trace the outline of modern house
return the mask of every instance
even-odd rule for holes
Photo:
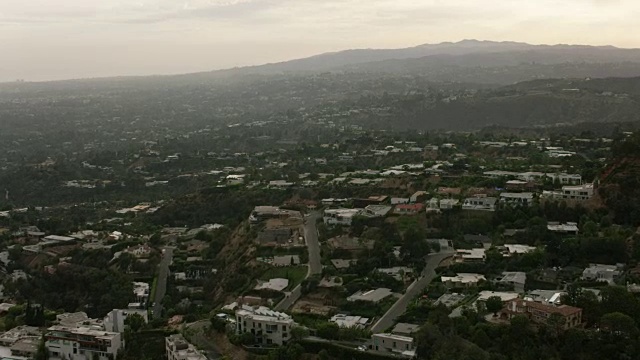
[[[483,248],[475,248],[473,249],[458,249],[453,259],[457,262],[464,262],[462,263],[471,262],[484,262],[486,258],[486,253],[485,255],[486,250]]]
[[[488,211],[495,211],[496,208],[497,198],[493,197],[473,197],[465,199],[465,200],[462,206],[463,210]]]
[[[290,315],[283,313],[271,310],[265,307],[252,307],[243,305],[242,308],[236,311],[236,334],[251,333],[254,337],[257,344],[267,344],[284,345],[291,337],[291,330],[296,324]]]
[[[530,206],[533,204],[534,194],[530,192],[513,193],[511,192],[505,192],[500,194],[500,199],[502,203],[513,206]]]
[[[337,314],[332,317],[329,321],[334,323],[338,325],[339,327],[344,328],[357,328],[361,329],[366,327],[369,323],[369,318],[366,318],[358,316],[350,316],[343,314]]]
[[[364,210],[359,208],[351,209],[340,208],[338,209],[325,209],[323,219],[325,225],[333,226],[337,225],[346,226],[350,226],[354,217],[362,214]]]
[[[101,330],[85,327],[69,327],[57,325],[48,328],[45,337],[45,346],[48,351],[50,360],[111,360],[115,358],[119,350],[124,348],[124,343],[120,333]]]
[[[548,230],[556,233],[573,235],[577,235],[579,231],[577,224],[578,223],[572,222],[568,222],[564,224],[558,223],[560,222],[548,222],[547,228]]]
[[[372,338],[372,349],[376,351],[387,351],[391,352],[400,353],[409,357],[415,356],[414,341],[412,337],[397,335],[389,333],[380,333],[378,334],[373,334],[371,340]]]
[[[460,204],[460,201],[456,199],[443,199],[439,201],[439,209],[442,210],[448,210],[452,209],[456,207]]]
[[[621,266],[615,265],[591,264],[582,272],[582,280],[607,282],[611,285],[615,284],[615,280],[621,273]]]
[[[503,272],[502,277],[497,280],[498,283],[508,284],[512,286],[516,292],[520,293],[524,293],[524,290],[526,281],[526,277],[527,277],[525,272]]]
[[[583,184],[581,185],[571,185],[563,186],[560,191],[544,191],[542,196],[549,198],[558,199],[573,200],[584,201],[588,200],[592,198],[594,194],[594,184]]]
[[[377,288],[379,289],[364,291],[359,291],[348,297],[347,296],[347,301],[351,302],[360,301],[368,302],[377,303],[392,295],[392,291],[387,288]]]
[[[364,212],[361,214],[368,217],[384,217],[391,212],[392,208],[391,206],[385,205],[368,205],[364,208]]]
[[[485,276],[480,274],[470,273],[458,273],[457,275],[452,277],[442,276],[441,281],[444,285],[450,288],[469,287],[477,285],[479,281],[483,281],[486,280]]]

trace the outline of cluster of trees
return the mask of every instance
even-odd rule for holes
[[[54,273],[40,272],[34,273],[28,281],[21,280],[12,284],[7,284],[6,292],[13,294],[19,300],[30,300],[36,302],[49,309],[58,309],[69,312],[78,311],[86,311],[90,317],[101,317],[113,309],[118,308],[125,308],[133,296],[132,279],[126,275],[109,269],[102,269],[71,264],[64,266],[59,266]]]

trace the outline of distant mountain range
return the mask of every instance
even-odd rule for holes
[[[640,49],[624,49],[611,46],[560,45],[534,45],[517,42],[504,42],[469,40],[464,40],[459,42],[446,42],[438,44],[425,44],[409,48],[395,49],[356,49],[322,54],[306,58],[277,63],[232,69],[222,71],[239,71],[249,73],[295,72],[311,72],[361,68],[378,70],[380,66],[375,63],[382,63],[388,65],[419,62],[428,62],[454,64],[465,66],[489,66],[518,64],[523,62],[530,63],[553,64],[573,62],[608,63],[631,62],[640,62]],[[402,60],[412,60],[407,62]]]

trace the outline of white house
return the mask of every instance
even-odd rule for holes
[[[581,185],[567,185],[562,187],[562,190],[558,191],[544,191],[542,196],[549,198],[571,200],[576,200],[583,201],[588,200],[592,198],[594,194],[594,184],[583,184]]]
[[[256,344],[265,344],[284,345],[291,337],[291,330],[296,324],[290,315],[283,313],[271,310],[265,307],[260,307],[254,308],[243,304],[242,308],[236,311],[236,334],[250,333],[254,336]]]
[[[415,356],[414,341],[412,337],[397,335],[389,333],[380,333],[378,334],[373,334],[371,340],[372,338],[372,346],[373,350],[378,351],[386,351],[400,353],[409,357]]]
[[[323,220],[326,225],[337,225],[350,226],[352,221],[354,217],[362,214],[364,209],[347,209],[341,208],[339,209],[326,209],[324,212]]]
[[[115,358],[119,350],[124,348],[124,343],[120,333],[81,327],[52,326],[48,328],[45,337],[45,346],[48,351],[50,360],[110,360]]]
[[[452,277],[442,276],[441,281],[445,286],[452,287],[469,287],[477,285],[480,280],[486,280],[485,276],[480,274],[472,273],[458,273],[457,275]]]
[[[533,204],[534,194],[530,192],[514,193],[509,192],[505,192],[500,194],[500,198],[501,202],[514,206],[529,206]]]
[[[596,281],[601,281],[606,282],[612,285],[614,284],[614,280],[621,274],[620,267],[616,265],[591,264],[583,271],[582,278],[583,280]]]
[[[465,199],[465,200],[462,206],[463,211],[464,210],[490,211],[495,211],[497,200],[495,197],[473,197]]]

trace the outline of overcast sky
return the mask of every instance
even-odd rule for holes
[[[20,79],[41,80],[103,76],[179,73],[208,70],[286,60],[324,52],[352,48],[394,48],[464,39],[509,40],[536,43],[610,44],[622,47],[640,47],[640,0],[0,0],[0,81]]]

